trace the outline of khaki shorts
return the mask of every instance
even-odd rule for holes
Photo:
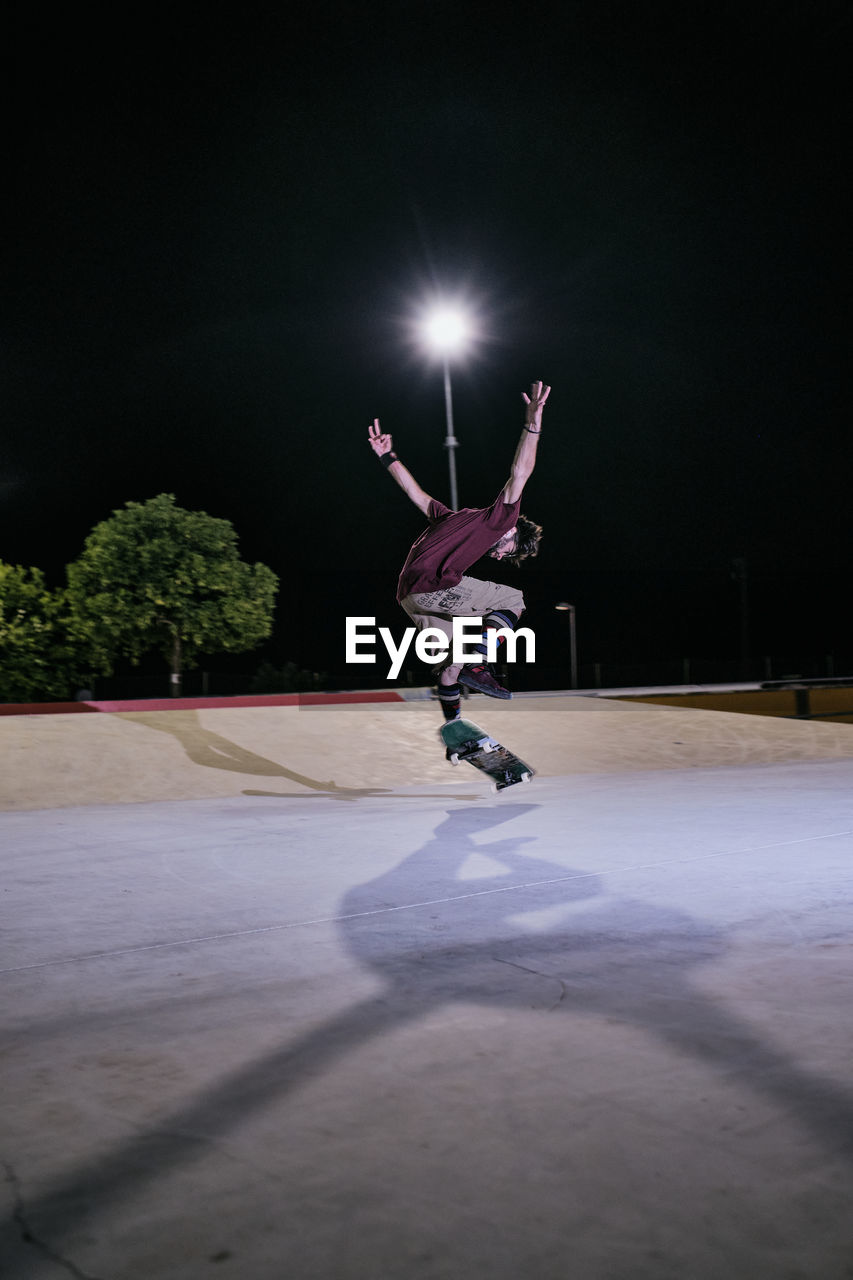
[[[410,594],[399,603],[418,629],[435,628],[444,633],[450,643],[452,639],[452,618],[462,616],[474,616],[483,617],[493,611],[510,612],[519,618],[524,610],[523,594],[518,590],[504,585],[463,576],[459,584],[432,592]]]

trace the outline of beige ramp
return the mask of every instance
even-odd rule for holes
[[[445,762],[437,733],[439,714],[430,702],[313,707],[264,707],[138,712],[115,714],[12,716],[0,718],[0,809],[32,809],[236,795],[242,793],[309,797],[320,793],[355,797],[409,785],[448,784],[482,789],[486,784],[465,764],[455,770]],[[508,704],[472,698],[465,711],[529,762],[542,776],[706,767],[853,757],[853,727],[570,696],[519,698]]]

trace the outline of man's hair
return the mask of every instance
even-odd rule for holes
[[[517,567],[525,558],[537,555],[543,531],[542,527],[520,514],[517,523],[516,550],[510,555],[506,556],[507,560]]]

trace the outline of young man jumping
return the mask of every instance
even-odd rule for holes
[[[499,683],[486,659],[488,632],[515,628],[524,608],[523,596],[517,589],[467,576],[465,571],[484,554],[518,565],[528,556],[536,555],[543,529],[519,513],[522,493],[535,465],[543,409],[551,390],[541,382],[532,383],[529,396],[523,392],[525,419],[508,481],[489,508],[452,510],[426,493],[393,451],[392,436],[382,432],[378,418],[369,426],[369,441],[374,451],[400,487],[430,521],[430,526],[413,544],[399,578],[397,600],[419,630],[434,628],[444,633],[451,645],[453,617],[482,617],[484,629],[481,644],[473,647],[483,653],[483,661],[461,666],[448,659],[439,671],[439,696],[445,720],[457,719],[460,713],[460,685],[497,698],[510,698],[512,694]]]

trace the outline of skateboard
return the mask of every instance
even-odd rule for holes
[[[451,764],[456,765],[462,760],[467,760],[471,765],[491,778],[493,788],[498,791],[520,782],[529,782],[536,772],[528,765],[470,721],[458,719],[441,725],[440,733],[447,749],[447,757]]]

